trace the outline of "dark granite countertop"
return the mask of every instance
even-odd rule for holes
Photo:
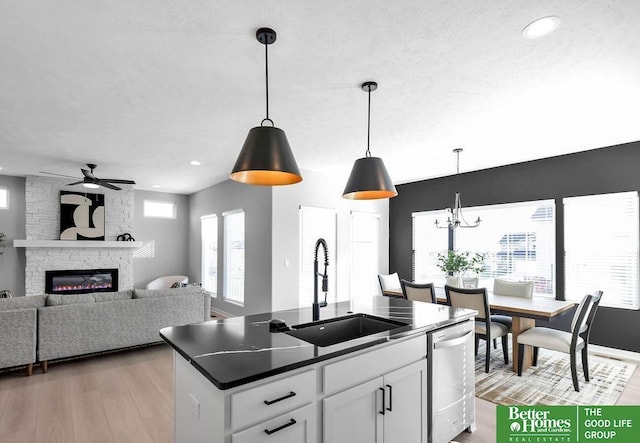
[[[354,313],[363,313],[407,323],[407,326],[325,347],[316,346],[281,332],[269,333],[269,321],[275,318],[284,320],[289,326],[312,322],[311,307],[238,317],[181,326],[163,328],[159,335],[218,388],[224,390],[352,352],[409,335],[424,333],[460,322],[474,316],[476,311],[426,303],[408,301],[403,299],[377,296],[365,301],[335,303],[321,309],[321,320],[345,316]]]

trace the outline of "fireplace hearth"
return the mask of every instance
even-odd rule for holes
[[[98,292],[114,292],[118,291],[118,269],[92,269],[88,270],[63,270],[45,271],[45,292],[48,294],[76,294]]]

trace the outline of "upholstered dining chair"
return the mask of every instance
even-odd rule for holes
[[[533,366],[537,365],[539,347],[569,354],[570,360],[572,379],[575,391],[579,392],[576,360],[578,351],[582,351],[582,363],[585,380],[589,382],[588,359],[588,344],[591,327],[602,295],[602,291],[596,291],[593,295],[589,294],[585,295],[575,312],[571,325],[571,331],[569,332],[543,327],[534,327],[519,334],[517,338],[519,349],[519,365],[518,376],[522,375],[524,345],[533,346]]]
[[[420,284],[401,279],[401,287],[404,298],[413,301],[419,301],[437,304],[435,291],[433,283]]]
[[[456,288],[445,285],[445,292],[447,300],[447,304],[453,307],[468,308],[478,311],[475,324],[476,344],[476,353],[477,355],[479,339],[483,339],[486,341],[485,372],[489,374],[491,348],[490,343],[493,338],[501,338],[502,343],[504,360],[505,364],[509,364],[507,335],[509,331],[507,327],[503,324],[491,321],[489,310],[489,306],[486,288]]]
[[[383,274],[378,274],[378,278],[381,290],[384,296],[386,291],[402,292],[400,280],[398,274],[396,272],[387,275]]]
[[[533,281],[524,281],[518,282],[499,279],[494,279],[493,294],[496,295],[501,295],[528,298],[532,298],[533,294],[534,285]],[[508,327],[510,332],[512,329],[512,317],[504,315],[492,315],[490,320],[503,324]],[[494,339],[494,348],[496,348],[496,343]]]

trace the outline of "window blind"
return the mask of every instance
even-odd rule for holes
[[[209,215],[201,217],[201,243],[202,261],[201,280],[203,288],[207,291],[217,295],[217,264],[218,260],[217,256],[218,252],[218,220],[216,215]]]
[[[438,286],[444,286],[445,282],[445,275],[437,266],[437,254],[447,254],[449,229],[438,229],[435,224],[436,219],[441,221],[447,219],[447,210],[432,211],[416,212],[412,214],[412,280],[419,283],[433,283]]]
[[[555,295],[555,207],[553,199],[537,201],[463,208],[468,219],[475,219],[479,216],[482,221],[478,227],[469,229],[457,228],[454,233],[454,245],[456,250],[484,254],[486,270],[480,276],[479,286],[493,288],[493,279],[498,278],[517,281],[534,281],[534,294],[551,296]]]
[[[379,294],[379,286],[377,276],[379,272],[379,230],[380,214],[351,211],[350,278],[350,298],[352,299],[368,297]]]
[[[578,301],[587,293],[592,293],[596,290],[603,290],[601,305],[620,308],[640,309],[638,281],[638,242],[639,238],[638,203],[638,192],[626,192],[620,193],[564,198],[564,222],[566,299]]]
[[[327,296],[327,302],[331,303],[337,301],[337,214],[335,210],[331,209],[304,206],[300,206],[299,214],[299,306],[310,306],[313,302],[313,288],[314,276],[313,272],[315,244],[319,238],[324,238],[328,244],[329,259],[328,276],[329,290]],[[324,271],[324,252],[321,246],[318,251],[319,273]],[[321,283],[319,279],[319,300],[324,301],[324,294],[321,290]],[[344,299],[349,295],[345,294]]]
[[[242,304],[244,303],[245,251],[245,214],[243,210],[223,214],[224,222],[224,277],[223,281],[224,291],[224,299],[230,301]]]

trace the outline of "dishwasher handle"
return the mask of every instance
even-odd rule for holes
[[[458,346],[464,343],[467,339],[474,331],[469,331],[462,336],[454,339],[453,339],[436,342],[433,344],[434,349],[450,348],[453,347]]]

